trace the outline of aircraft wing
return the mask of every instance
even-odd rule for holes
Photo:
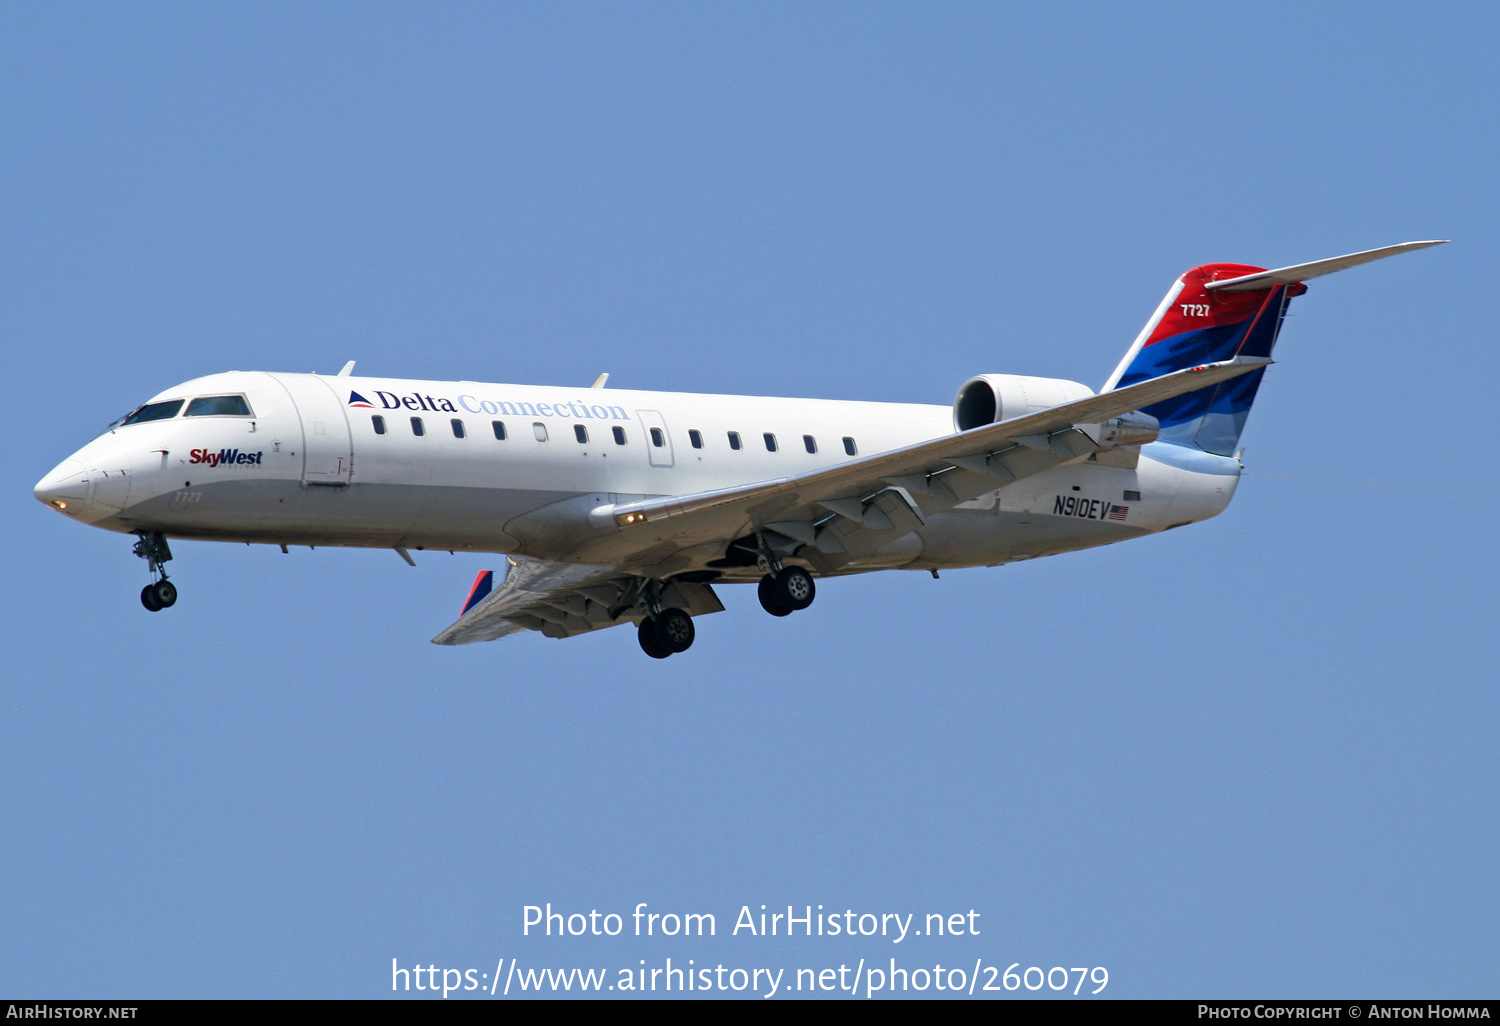
[[[1076,425],[1096,425],[1161,401],[1259,370],[1272,361],[1262,357],[1240,357],[1191,368],[1038,412],[807,473],[723,489],[631,503],[595,512],[609,515],[622,533],[639,532],[642,554],[740,536],[748,530],[772,532],[786,552],[806,543],[826,554],[858,554],[917,527],[927,513],[940,511],[1012,481],[1088,456],[1104,447]]]
[[[576,605],[582,612],[584,600],[580,589],[602,584],[620,573],[616,568],[552,562],[524,557],[506,557],[509,565],[503,583],[463,613],[458,620],[432,639],[435,644],[453,645],[492,640],[529,628],[540,630],[550,623],[564,624],[570,614],[569,606]]]
[[[472,596],[458,620],[432,639],[435,644],[454,645],[492,640],[529,629],[557,639],[640,619],[640,591],[652,576],[649,568],[671,552],[707,541],[720,543],[759,530],[769,543],[789,553],[805,543],[834,558],[855,557],[913,529],[929,513],[951,507],[1007,482],[1091,455],[1103,447],[1076,425],[1096,425],[1170,397],[1207,387],[1267,366],[1268,358],[1241,357],[1188,369],[1035,413],[797,476],[619,506],[607,511],[637,555],[617,565],[555,562],[511,555],[503,583],[478,600]],[[677,579],[667,581],[656,599],[696,616],[724,609],[710,585]]]
[[[641,580],[622,573],[618,567],[553,562],[521,556],[507,556],[508,567],[503,584],[466,608],[458,620],[432,639],[434,644],[455,645],[494,640],[529,628],[558,639],[634,620],[639,615],[634,603]],[[700,615],[724,609],[708,584],[670,583],[661,595],[663,603]]]

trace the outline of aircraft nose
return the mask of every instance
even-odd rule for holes
[[[38,500],[58,510],[69,513],[81,513],[89,495],[89,477],[87,469],[79,460],[69,458],[61,463],[34,486],[34,494]]]

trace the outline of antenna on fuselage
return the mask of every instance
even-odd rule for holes
[[[607,372],[601,374],[590,388],[601,389],[605,387],[610,374]]]

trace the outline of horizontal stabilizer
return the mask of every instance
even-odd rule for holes
[[[1450,240],[1434,240],[1404,243],[1293,266],[1275,269],[1204,284],[1203,288],[1208,291],[1243,292],[1265,290],[1276,284],[1292,284],[1406,252],[1443,244]]]

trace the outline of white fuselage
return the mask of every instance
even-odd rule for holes
[[[113,428],[75,453],[35,487],[38,497],[77,519],[119,532],[160,532],[169,537],[263,543],[505,552],[564,562],[610,563],[619,535],[613,520],[590,511],[647,497],[678,495],[785,477],[876,453],[953,433],[952,410],[942,406],[231,371],[191,381],[161,393],[151,401],[233,394],[246,397],[251,415],[176,416]],[[930,517],[923,527],[863,558],[819,568],[827,574],[890,567],[930,569],[995,564],[1113,542],[1214,516],[1227,506],[1239,477],[1239,461],[1158,442],[1102,460],[1064,464]],[[719,563],[727,580],[754,580],[760,571],[724,565],[722,546],[694,554],[698,567]]]

